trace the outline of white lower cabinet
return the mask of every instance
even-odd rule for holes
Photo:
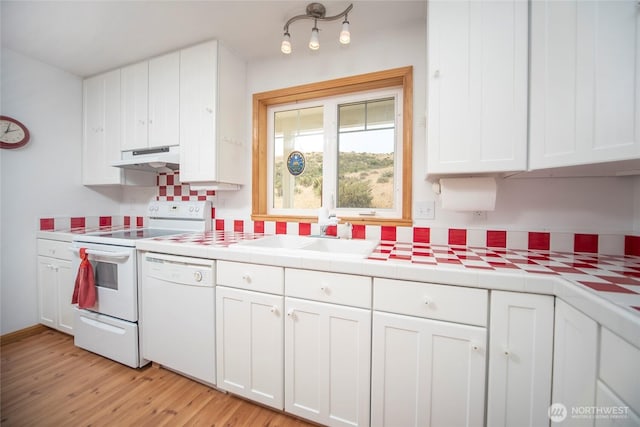
[[[581,312],[557,298],[555,312],[552,403],[564,405],[568,412],[567,416],[562,425],[571,427],[578,426],[585,427],[594,425],[594,419],[590,417],[579,418],[571,417],[572,408],[585,407],[593,407],[596,403],[596,389],[598,350],[598,326],[596,322]]]
[[[640,426],[640,415],[634,411],[618,396],[608,387],[602,381],[598,380],[597,383],[596,407],[603,412],[597,416],[590,416],[591,423],[595,417],[595,426],[600,427],[635,427]]]
[[[285,310],[287,317],[285,321],[285,411],[324,425],[337,426],[369,426],[371,315],[371,310],[285,297]]]
[[[487,426],[540,426],[549,424],[548,410],[551,399],[552,366],[554,311],[554,296],[498,291],[491,291],[489,359],[487,408]]]
[[[445,426],[484,426],[486,346],[486,328],[386,313],[376,311],[373,316],[372,375],[372,426]]]
[[[392,427],[399,426],[483,426],[485,417],[485,395],[487,352],[487,290],[407,281],[375,278],[373,288],[373,303],[371,425]]]
[[[640,426],[640,349],[601,325],[600,332],[600,352],[596,399],[596,408],[601,411],[595,418],[595,426]]]
[[[218,286],[216,290],[217,381],[218,387],[238,395],[277,409],[283,409],[283,296]]]
[[[66,333],[73,335],[74,323],[74,308],[71,302],[75,283],[75,273],[71,269],[71,253],[69,249],[70,243],[66,242],[43,239],[38,239],[37,243],[38,253],[38,266],[37,279],[39,302],[39,319],[40,323]]]

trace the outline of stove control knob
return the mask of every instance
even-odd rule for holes
[[[196,271],[194,274],[194,280],[197,282],[201,282],[203,278],[203,276],[201,272],[200,271]]]

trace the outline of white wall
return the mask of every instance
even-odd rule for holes
[[[3,48],[1,58],[0,114],[14,117],[27,126],[31,134],[31,141],[24,148],[0,151],[1,214],[0,219],[1,248],[0,317],[0,333],[5,334],[37,323],[36,254],[36,231],[41,217],[56,216],[114,214],[119,213],[120,189],[103,189],[95,191],[81,185],[82,97],[82,83],[81,78]]]
[[[634,197],[635,204],[634,211],[634,219],[633,230],[635,234],[640,234],[640,176],[634,178],[634,186],[635,190]]]
[[[335,48],[330,41],[324,43],[319,51],[312,52],[307,49],[299,49],[290,55],[248,64],[247,101],[250,107],[252,94],[265,91],[336,78],[410,65],[414,66],[414,97],[413,202],[436,200],[436,219],[416,221],[416,225],[434,227],[493,228],[524,231],[555,231],[605,233],[629,233],[640,228],[640,201],[639,178],[582,178],[508,179],[499,181],[496,210],[479,219],[470,214],[441,210],[438,200],[425,180],[426,164],[425,144],[426,78],[426,24],[421,20],[413,25],[392,31],[381,32],[377,38],[366,40],[357,40],[357,31],[353,30],[353,43],[345,48]],[[223,218],[248,219],[251,213],[251,180],[249,175],[246,186],[239,192],[219,193],[217,215]],[[247,124],[246,139],[249,146],[251,139],[251,112],[249,107],[246,120]],[[247,156],[247,172],[251,171],[250,156]]]

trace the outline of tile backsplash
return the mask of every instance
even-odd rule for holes
[[[158,194],[157,192],[156,200],[163,201],[198,201],[213,200],[215,196],[215,191],[211,190],[192,190],[189,185],[181,183],[179,177],[179,171],[175,171],[172,173],[158,173],[157,180]]]
[[[420,227],[403,227],[354,224],[351,228],[349,237],[356,239],[368,239],[388,241],[427,243],[437,245],[456,245],[474,247],[484,247],[557,251],[562,252],[580,252],[598,254],[640,256],[640,236],[636,235],[575,233],[571,232],[549,232],[536,230],[522,231],[491,229],[440,228]],[[216,217],[216,210],[212,207],[212,230],[248,233],[314,235],[320,232],[317,223],[305,223],[274,221],[254,221],[245,219]],[[146,217],[112,216],[93,217],[40,218],[40,230],[61,230],[116,226],[127,227],[143,227],[146,222]],[[178,171],[172,173],[158,173],[157,178],[157,190],[156,200],[177,201],[215,200],[215,191],[207,190],[191,190],[189,184],[181,184]],[[328,227],[327,234],[345,236],[349,233],[345,225]]]

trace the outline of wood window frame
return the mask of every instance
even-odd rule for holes
[[[381,218],[341,217],[341,221],[347,221],[355,224],[412,226],[412,184],[413,88],[413,66],[392,69],[325,81],[253,94],[252,131],[252,213],[251,217],[253,221],[314,222],[318,219],[314,216],[282,215],[268,215],[267,193],[268,189],[267,175],[268,161],[267,109],[271,106],[378,89],[402,86],[403,96],[403,115],[402,138],[403,153],[402,160],[403,167],[402,176],[402,205],[400,218]]]

